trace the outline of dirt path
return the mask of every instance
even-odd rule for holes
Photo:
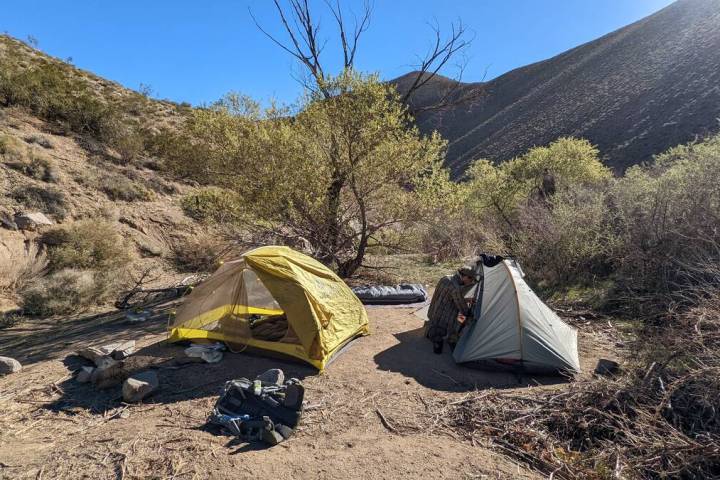
[[[422,417],[424,399],[457,398],[476,388],[523,389],[526,394],[536,388],[564,388],[557,381],[473,370],[456,366],[448,353],[436,357],[421,332],[421,321],[407,309],[370,309],[372,335],[356,341],[321,375],[303,365],[244,354],[228,354],[219,365],[191,364],[178,368],[173,360],[183,349],[164,344],[164,323],[160,318],[141,327],[126,325],[122,316],[110,315],[53,325],[22,325],[0,331],[0,354],[15,356],[26,366],[22,373],[0,378],[0,478],[251,478],[394,478],[536,478],[535,474],[490,450],[448,436],[423,433],[399,435],[388,430],[379,419],[378,411],[397,422]],[[304,380],[308,405],[300,429],[292,439],[269,450],[234,444],[228,437],[216,436],[202,428],[223,381],[243,376],[251,377],[274,366]],[[132,357],[136,368],[158,367],[162,389],[144,404],[129,406],[121,404],[118,387],[99,392],[70,378],[71,370],[77,366],[68,355],[79,346],[110,341],[120,338],[136,339],[141,350]],[[581,362],[586,372],[612,344],[607,335],[580,331]]]

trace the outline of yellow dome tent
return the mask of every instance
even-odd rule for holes
[[[367,314],[363,306],[348,286],[328,268],[310,257],[286,247],[266,246],[249,251],[239,259],[224,263],[214,274],[190,293],[169,323],[169,341],[208,339],[223,341],[231,345],[247,346],[292,356],[303,360],[322,370],[334,353],[355,337],[369,333]]]

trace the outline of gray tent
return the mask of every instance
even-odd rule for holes
[[[564,322],[546,305],[537,296],[523,279],[525,275],[515,260],[484,256],[477,266],[480,281],[465,297],[476,297],[475,318],[463,332],[453,354],[456,362],[494,369],[501,368],[521,368],[527,372],[548,373],[580,373],[580,363],[577,348],[577,330]],[[427,321],[428,305],[414,313]]]
[[[546,305],[536,295],[523,279],[524,274],[515,260],[503,259],[498,262],[479,262],[478,267],[481,280],[477,287],[476,297],[475,320],[464,331],[453,353],[456,362],[495,367],[506,366],[522,368],[527,371],[542,373],[560,372],[579,373],[580,369],[577,347],[577,331],[565,323]]]

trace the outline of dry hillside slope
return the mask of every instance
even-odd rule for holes
[[[620,171],[668,148],[718,130],[720,114],[720,0],[680,0],[664,9],[635,23],[547,60],[516,69],[484,84],[463,84],[462,89],[482,89],[484,93],[472,102],[442,110],[426,111],[418,115],[419,126],[425,131],[437,130],[450,141],[447,163],[458,176],[473,159],[482,158],[503,161],[523,153],[533,146],[547,144],[561,136],[569,135],[586,138],[598,145],[607,164]],[[447,79],[438,79],[415,99],[415,108],[433,103],[434,94]],[[395,80],[402,91],[412,73]]]

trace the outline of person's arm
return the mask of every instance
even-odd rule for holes
[[[452,298],[460,314],[467,316],[469,315],[471,310],[468,304],[460,289],[454,288],[452,292]]]

